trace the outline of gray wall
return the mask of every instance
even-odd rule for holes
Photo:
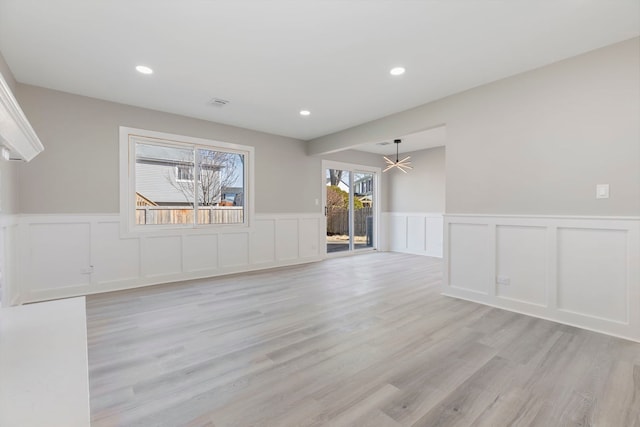
[[[306,156],[304,143],[297,140],[191,118],[104,101],[22,84],[18,84],[17,97],[25,113],[45,147],[45,151],[29,163],[19,166],[19,212],[25,213],[119,213],[119,125],[255,146],[255,193],[256,213],[320,212],[314,201],[320,197],[319,173],[320,159]]]
[[[7,214],[16,213],[18,209],[17,190],[17,163],[4,161],[0,159],[0,208],[2,213]],[[1,53],[0,54],[0,72],[11,90],[15,94],[16,82],[13,75]]]
[[[438,147],[405,154],[411,156],[411,165],[414,169],[405,174],[396,170],[392,170],[386,173],[389,203],[389,212],[400,212],[443,213],[445,209],[445,147]]]
[[[251,145],[256,147],[256,212],[319,212],[314,202],[321,194],[318,178],[322,156],[355,164],[364,156],[346,152],[323,156],[325,152],[344,150],[359,144],[406,134],[443,124],[447,125],[446,184],[446,212],[451,213],[606,215],[640,215],[640,39],[636,38],[478,88],[310,142],[306,149],[314,158],[305,155],[305,144],[296,140],[169,114],[18,84],[16,93],[22,107],[45,146],[45,151],[28,164],[20,164],[16,187],[14,173],[2,164],[3,206],[15,210],[15,195],[5,194],[7,188],[17,187],[19,195],[18,210],[25,213],[97,213],[118,212],[118,126],[122,125]],[[391,199],[389,175],[383,176],[382,210],[429,210],[426,206],[413,208]],[[595,200],[595,186],[598,182],[611,184],[611,199]]]
[[[446,180],[446,213],[459,213],[638,216],[640,210],[640,38],[636,38],[486,85],[422,106],[309,142],[307,149],[310,154],[319,154],[371,141],[403,135],[443,124],[447,125]],[[595,185],[599,183],[611,184],[611,198],[595,199]]]
[[[0,54],[0,72],[11,90],[11,91],[15,93],[15,89],[17,84],[13,75],[9,67],[1,53]]]

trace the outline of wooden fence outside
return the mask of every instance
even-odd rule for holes
[[[146,206],[136,208],[136,224],[160,225],[161,224],[193,224],[193,218],[194,210],[189,208],[183,208],[152,206]],[[244,215],[244,208],[241,206],[213,206],[211,207],[202,207],[198,209],[198,224],[239,224],[243,223]]]
[[[327,235],[349,235],[349,213],[347,209],[341,208],[330,208],[327,213]],[[366,207],[354,210],[354,236],[367,236],[367,218],[372,217],[373,213],[373,207]],[[369,222],[369,227],[372,227],[372,219]]]

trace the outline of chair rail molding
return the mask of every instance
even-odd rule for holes
[[[446,214],[444,220],[444,256],[445,260],[443,294],[636,341],[640,341],[640,217],[608,217]]]

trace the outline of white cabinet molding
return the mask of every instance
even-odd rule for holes
[[[0,144],[8,149],[11,153],[11,159],[30,161],[39,153],[44,150],[44,147],[24,114],[17,101],[3,77],[0,73]]]

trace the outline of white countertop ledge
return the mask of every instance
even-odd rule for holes
[[[90,426],[86,315],[84,297],[67,299],[0,309],[0,426],[11,427],[49,426],[79,427]]]

